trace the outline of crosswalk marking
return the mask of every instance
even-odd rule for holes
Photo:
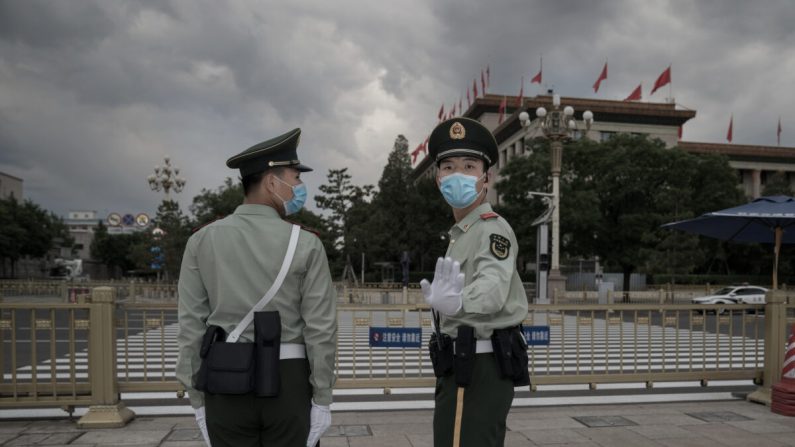
[[[566,315],[561,317],[561,324],[550,326],[550,346],[530,346],[531,371],[534,375],[563,374],[608,374],[644,372],[666,372],[709,369],[762,368],[764,340],[686,328],[667,326],[636,326],[633,322],[593,319],[586,325],[579,325],[576,316]],[[423,326],[423,348],[392,349],[388,348],[369,348],[367,326],[354,326],[354,318],[339,323],[337,341],[338,351],[335,365],[339,379],[432,378],[433,372],[426,348],[431,329]],[[117,366],[119,380],[174,380],[179,349],[177,345],[178,323],[168,323],[117,341]],[[57,379],[68,380],[73,370],[77,382],[88,380],[88,353],[85,349],[71,357],[56,358],[53,366],[48,359],[35,366],[36,381],[49,382],[54,368]],[[17,369],[15,379],[22,382],[31,381],[34,367],[25,366]],[[417,328],[418,319],[404,318],[403,323]],[[386,323],[386,318],[368,318],[371,325]],[[4,373],[4,379],[11,380],[12,374]],[[690,346],[691,339],[696,345]]]

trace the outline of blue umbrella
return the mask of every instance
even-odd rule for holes
[[[697,218],[665,224],[663,228],[671,228],[728,241],[774,244],[775,261],[773,273],[773,289],[777,288],[777,274],[779,253],[781,244],[795,244],[795,228],[789,228],[795,226],[795,198],[787,196],[770,196],[758,198],[747,204],[723,210],[707,213]]]

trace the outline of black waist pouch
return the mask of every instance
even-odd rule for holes
[[[252,392],[255,376],[254,343],[228,343],[224,342],[226,335],[222,328],[215,326],[210,326],[205,333],[200,353],[202,363],[196,378],[195,389],[213,394],[230,394],[237,395]]]
[[[513,327],[502,329],[494,330],[491,338],[496,362],[503,378],[510,378],[515,386],[528,386],[530,382],[529,378],[527,344],[520,327]]]
[[[281,329],[280,315],[278,311],[262,311],[254,313],[255,335],[255,347],[254,352],[256,371],[254,386],[255,394],[259,397],[273,397],[278,396],[280,387],[280,374],[279,363],[280,359]]]
[[[453,342],[449,335],[438,332],[433,332],[430,337],[428,348],[434,371],[434,375],[438,378],[451,374],[453,369]]]

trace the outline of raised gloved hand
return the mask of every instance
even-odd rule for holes
[[[203,406],[195,409],[195,418],[205,442],[208,447],[211,447],[211,443],[209,437],[206,421],[205,407]]]
[[[330,406],[324,406],[316,404],[312,399],[312,407],[310,413],[310,432],[308,437],[306,447],[314,447],[318,442],[320,438],[331,425],[331,415]]]
[[[423,279],[420,284],[426,302],[434,309],[445,315],[450,316],[459,312],[462,306],[462,292],[464,285],[465,274],[460,273],[460,263],[449,257],[445,258],[440,257],[437,261],[433,282],[429,283],[426,279]]]

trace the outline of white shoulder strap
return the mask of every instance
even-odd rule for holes
[[[285,256],[280,270],[274,282],[269,289],[261,299],[246,315],[232,332],[227,337],[226,342],[231,343],[236,343],[242,333],[253,321],[255,312],[259,311],[265,307],[275,295],[280,288],[286,276],[295,253],[300,232],[300,226],[293,224],[287,252]]]

